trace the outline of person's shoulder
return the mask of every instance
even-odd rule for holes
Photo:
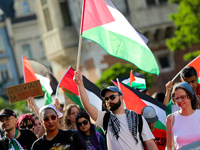
[[[34,134],[31,130],[27,129],[20,129],[18,130],[22,133],[20,134]]]

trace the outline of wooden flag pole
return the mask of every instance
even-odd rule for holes
[[[79,42],[78,49],[77,60],[76,71],[80,70],[79,69],[80,63],[81,49],[82,41],[82,37],[80,33],[79,38]]]
[[[85,5],[85,0],[83,0],[82,11],[81,21],[80,26],[79,42],[78,49],[77,60],[76,71],[79,71],[80,61],[81,52],[82,38],[82,34],[81,36],[82,30],[82,23],[84,15]]]

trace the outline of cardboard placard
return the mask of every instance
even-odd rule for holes
[[[35,97],[42,96],[43,94],[42,88],[39,80],[31,82],[30,82],[8,87],[6,88],[7,90],[8,95],[10,102],[10,103],[14,103],[20,101],[25,100],[29,97]]]

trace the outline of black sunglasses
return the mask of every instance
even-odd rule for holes
[[[57,117],[55,115],[51,115],[53,116],[50,116],[51,120],[54,120],[52,121],[56,120]],[[43,120],[44,122],[48,122],[49,121],[49,117],[45,117]]]
[[[108,99],[113,100],[117,97],[115,96],[121,96],[119,95],[111,95],[109,96],[104,98],[104,101],[107,102],[110,100]]]
[[[28,129],[32,129],[33,127],[33,123],[32,125],[20,126],[21,129],[26,129],[28,126]]]
[[[80,127],[83,125],[81,124],[87,125],[88,124],[88,120],[83,120],[85,121],[79,122],[76,124]]]

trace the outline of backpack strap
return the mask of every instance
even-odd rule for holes
[[[109,111],[105,113],[103,120],[103,128],[105,132],[106,135],[107,132],[108,124],[110,116],[110,112]]]
[[[139,121],[138,129],[139,133],[139,137],[142,143],[144,149],[144,142],[141,134],[142,132],[143,127],[143,123],[142,116],[139,114],[138,113]]]
[[[110,116],[110,112],[108,111],[107,111],[104,116],[103,121],[103,129],[105,132],[104,136],[105,140],[105,144],[107,148],[107,140],[106,136],[107,134],[108,124]]]

